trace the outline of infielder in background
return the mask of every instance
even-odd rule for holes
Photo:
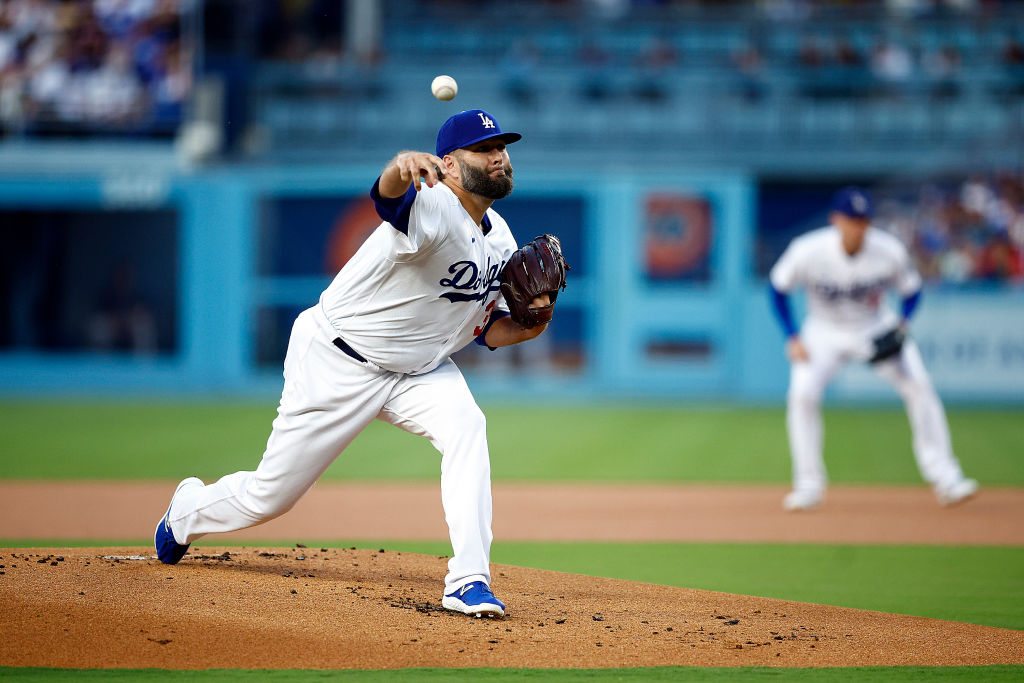
[[[870,225],[873,212],[871,196],[861,188],[849,187],[834,195],[829,225],[794,239],[770,272],[773,305],[787,338],[786,351],[791,364],[787,409],[787,424],[792,461],[793,490],[784,498],[783,507],[788,510],[811,510],[823,501],[827,480],[823,454],[822,398],[827,385],[844,364],[850,361],[867,362],[897,390],[905,405],[913,434],[913,449],[918,468],[942,505],[955,504],[977,493],[978,483],[965,477],[953,452],[945,412],[926,372],[917,345],[905,336],[908,321],[920,299],[921,280],[906,249],[896,238]],[[800,287],[806,290],[809,312],[799,332],[793,318],[787,294]],[[899,317],[883,302],[888,289],[895,288],[903,298]]]
[[[293,325],[284,365],[284,385],[277,418],[257,470],[237,472],[208,485],[193,476],[180,482],[154,535],[159,560],[172,565],[180,560],[191,542],[209,533],[232,531],[260,524],[288,511],[344,449],[375,418],[428,438],[441,453],[441,496],[453,550],[442,601],[445,608],[479,616],[504,616],[506,606],[490,591],[491,499],[489,458],[484,417],[450,355],[474,340],[491,348],[524,342],[544,332],[556,293],[534,295],[524,303],[508,301],[513,292],[504,296],[503,265],[518,258],[541,238],[519,250],[507,224],[490,206],[513,191],[512,170],[506,145],[522,138],[518,133],[504,132],[488,112],[472,109],[449,117],[438,133],[435,154],[404,150],[388,163],[369,193],[383,221],[323,292],[318,303],[300,314]],[[552,271],[565,265],[555,238],[540,261]],[[518,303],[524,315],[537,315],[528,328],[515,322]]]

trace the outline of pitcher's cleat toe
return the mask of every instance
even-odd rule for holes
[[[167,510],[157,525],[154,534],[154,543],[158,557],[164,564],[175,564],[179,562],[189,549],[189,544],[179,544],[176,540],[169,524],[169,515],[174,498],[182,489],[197,486],[204,486],[203,482],[195,477],[189,477],[178,484]]]

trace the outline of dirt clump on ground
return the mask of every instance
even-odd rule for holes
[[[682,665],[811,667],[877,665],[975,665],[1024,663],[1024,631],[875,612],[494,565],[493,588],[510,607],[505,619],[476,619],[442,610],[439,603],[446,558],[372,549],[195,547],[178,566],[161,565],[148,546],[147,548],[0,549],[0,631],[0,665],[79,668],[116,667],[178,669],[241,668],[556,667],[574,668]]]

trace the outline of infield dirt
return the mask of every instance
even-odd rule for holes
[[[925,486],[832,486],[823,507],[809,514],[783,512],[781,505],[786,486],[691,484],[687,485],[615,484],[496,484],[494,488],[494,539],[502,541],[745,542],[976,545],[1024,546],[1024,488],[984,488],[977,498],[957,507],[941,508]],[[448,540],[438,485],[429,483],[319,482],[287,514],[256,527],[206,539],[211,542],[245,542],[321,540]],[[162,515],[177,482],[33,482],[0,480],[0,539],[142,539],[150,537],[156,521]]]
[[[0,549],[0,666],[205,668],[618,667],[673,665],[819,667],[831,666],[1024,664],[1024,632],[916,617],[493,565],[494,591],[509,604],[509,616],[500,620],[474,619],[439,609],[446,558],[403,553],[331,548],[211,548],[206,541],[247,542],[246,538],[445,538],[438,493],[434,486],[350,484],[315,487],[293,511],[263,527],[204,540],[176,567],[156,561],[152,547]],[[985,490],[978,499],[952,509],[939,508],[926,489],[836,488],[823,510],[807,515],[784,514],[777,508],[784,489],[767,487],[495,486],[495,534],[505,540],[730,540],[1021,545],[1024,490]],[[174,483],[21,483],[0,481],[0,538],[146,538],[165,507]]]
[[[444,558],[375,550],[206,548],[171,568],[159,563],[148,548],[67,549],[2,550],[0,592],[3,609],[0,663],[13,666],[166,668],[171,669],[221,668],[570,667],[625,667],[662,665],[751,666],[964,665],[1024,663],[1024,632],[922,618],[494,565],[495,589],[509,602],[510,614],[501,620],[477,619],[440,610],[439,578],[446,571]]]

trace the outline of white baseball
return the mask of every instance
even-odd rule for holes
[[[453,99],[456,95],[458,91],[458,85],[453,77],[446,75],[439,75],[432,80],[431,87],[431,91],[436,99],[443,101],[448,101]]]

